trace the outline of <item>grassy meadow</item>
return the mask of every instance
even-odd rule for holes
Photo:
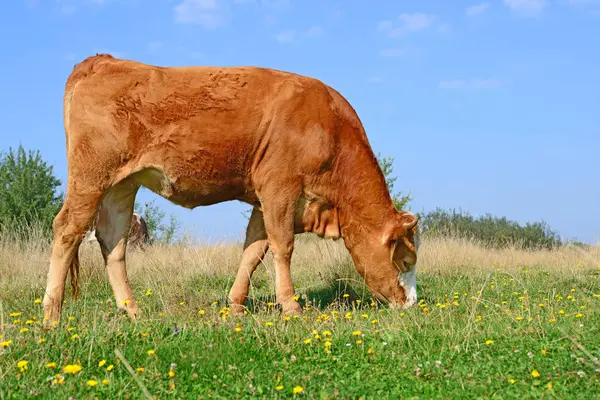
[[[306,311],[300,318],[283,318],[275,303],[272,261],[268,258],[255,274],[246,316],[229,316],[226,300],[241,254],[241,246],[154,245],[143,251],[133,250],[128,253],[128,274],[143,315],[136,324],[117,312],[97,243],[81,247],[81,295],[76,303],[67,293],[61,326],[47,333],[42,327],[42,300],[49,257],[49,242],[37,238],[22,242],[5,233],[0,241],[0,400],[21,398],[216,399],[254,398],[369,399],[428,398],[452,399],[463,398],[600,398],[600,249],[564,248],[552,251],[492,250],[466,240],[424,238],[420,251],[418,281],[420,303],[409,310],[392,310],[374,301],[353,267],[343,243],[298,237],[291,272],[300,301]]]

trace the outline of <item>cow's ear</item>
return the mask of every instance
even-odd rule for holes
[[[399,213],[399,218],[400,224],[405,232],[405,233],[411,230],[417,225],[418,221],[418,217],[416,216],[412,213],[408,211],[402,211],[400,212]]]

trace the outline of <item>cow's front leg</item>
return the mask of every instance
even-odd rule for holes
[[[294,297],[294,289],[291,278],[290,264],[294,246],[294,219],[296,203],[300,193],[300,185],[297,190],[292,190],[289,184],[270,186],[278,189],[260,194],[263,205],[263,217],[268,239],[268,244],[274,256],[276,288],[276,299],[281,306],[284,315],[302,314],[302,309]],[[284,186],[286,190],[279,190]]]

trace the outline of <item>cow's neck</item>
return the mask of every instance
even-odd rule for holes
[[[333,180],[338,188],[338,207],[340,214],[340,227],[347,230],[382,229],[388,221],[394,217],[396,211],[383,175],[375,157],[371,151],[366,151],[365,148],[348,153],[352,156],[341,158],[333,176]]]

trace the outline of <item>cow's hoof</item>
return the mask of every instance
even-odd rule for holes
[[[301,315],[303,314],[303,311],[300,305],[294,300],[289,300],[289,301],[282,305],[282,312],[284,316],[288,316]]]
[[[229,311],[231,315],[244,315],[246,308],[244,305],[240,304],[235,304],[231,303],[229,308],[231,309]]]

